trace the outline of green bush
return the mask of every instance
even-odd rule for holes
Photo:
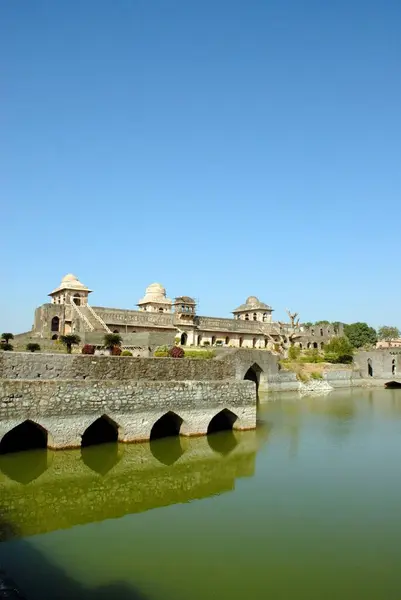
[[[353,360],[353,347],[351,343],[346,336],[336,337],[332,338],[325,348],[325,353],[324,358],[327,362],[334,363],[350,364]]]
[[[185,350],[184,354],[185,358],[200,359],[209,359],[214,358],[215,354],[216,353],[212,350]]]
[[[132,352],[129,350],[124,350],[121,352],[121,356],[133,356]]]
[[[309,349],[311,350],[306,350],[302,356],[300,358],[300,362],[303,363],[317,363],[324,362],[324,358],[322,357],[317,349]]]
[[[32,352],[40,351],[40,345],[37,343],[35,343],[31,342],[33,343],[28,343],[26,346],[26,350]]]
[[[291,360],[296,360],[300,357],[301,351],[301,349],[297,346],[291,346],[288,351],[288,358]]]
[[[0,350],[7,351],[13,351],[13,345],[9,343],[5,343],[4,342],[0,343]]]
[[[311,372],[310,375],[311,379],[318,380],[324,379],[321,373],[317,372]]]
[[[168,349],[167,351],[163,350],[157,350],[159,349],[155,350],[153,356],[156,357],[167,357],[169,356]]]

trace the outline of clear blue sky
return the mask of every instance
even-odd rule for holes
[[[43,303],[64,274],[72,272],[93,290],[91,304],[133,309],[149,283],[160,280],[170,296],[185,294],[199,298],[199,313],[225,317],[249,295],[256,295],[276,309],[274,316],[282,320],[286,308],[299,311],[303,321],[322,319],[401,325],[400,240],[401,200],[401,3],[397,0],[302,0],[17,0],[2,0],[0,10],[0,36],[2,91],[0,158],[2,167],[2,237],[0,330],[25,331],[32,326],[34,308]]]

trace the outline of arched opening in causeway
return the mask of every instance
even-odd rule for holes
[[[169,437],[178,436],[180,432],[181,427],[183,420],[180,416],[173,412],[169,411],[156,421],[151,430],[150,436],[150,440],[154,440]]]
[[[91,446],[102,444],[115,443],[118,441],[118,425],[111,419],[107,415],[103,415],[92,423],[85,431],[82,436],[81,447],[84,448]]]
[[[59,330],[59,326],[60,320],[58,316],[56,316],[52,318],[51,323],[51,332],[58,332]]]
[[[256,363],[254,363],[246,372],[243,379],[255,382],[256,386],[256,392],[258,398],[258,392],[260,381],[260,376],[262,372],[262,370],[260,366]]]
[[[153,426],[150,435],[150,450],[154,457],[160,462],[166,465],[171,465],[177,461],[182,455],[184,451],[182,445],[182,441],[179,435],[183,420],[180,416],[173,412],[169,411],[159,419]]]
[[[212,418],[209,424],[207,432],[208,435],[224,431],[228,431],[232,430],[234,424],[238,418],[233,412],[227,409],[224,409],[221,411]]]
[[[0,443],[0,455],[36,449],[47,449],[48,435],[47,430],[31,420],[27,420],[14,428],[4,435]]]
[[[373,377],[373,369],[372,360],[370,357],[367,361],[368,371],[368,376]]]
[[[183,332],[181,335],[180,340],[180,344],[182,345],[186,345],[187,343],[188,336],[187,333]]]

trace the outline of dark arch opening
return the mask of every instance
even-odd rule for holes
[[[252,344],[254,349],[255,347],[256,349],[256,345],[257,341],[256,338],[253,338]]]
[[[182,345],[186,345],[187,343],[188,336],[187,335],[184,331],[181,335],[180,340],[180,344]]]
[[[118,331],[120,330],[117,329],[113,330],[114,335],[115,334],[118,334],[120,332]]]
[[[208,427],[207,434],[211,434],[223,431],[227,431],[232,430],[234,424],[238,417],[234,413],[227,409],[223,409],[223,410],[213,417],[210,422]]]
[[[225,339],[225,344],[228,345],[229,345],[230,341],[230,338],[227,336]]]
[[[47,432],[44,428],[30,420],[27,420],[14,428],[4,435],[0,443],[0,455],[36,449],[47,449],[48,436]]]
[[[198,335],[197,340],[197,345],[200,346],[201,344],[202,339],[202,335]]]
[[[396,361],[394,358],[392,361],[392,375],[395,375],[396,373]]]
[[[183,419],[173,412],[169,411],[156,421],[151,430],[150,436],[150,440],[158,439],[175,436],[179,435],[181,426],[183,422]]]
[[[117,442],[118,438],[118,428],[117,424],[105,415],[104,415],[95,421],[87,428],[82,436],[81,447],[84,448],[95,445]]]
[[[57,340],[58,339],[58,335],[56,334],[54,334],[51,339],[53,340]]]
[[[318,349],[318,343],[316,342],[313,343],[313,348],[316,349]]]
[[[368,366],[368,375],[371,377],[373,377],[373,369],[372,360],[369,358],[367,362]]]
[[[256,386],[256,392],[258,396],[258,392],[260,380],[260,374],[262,373],[262,369],[260,368],[258,364],[254,363],[246,372],[244,376],[244,380],[249,380],[255,382]]]
[[[73,298],[73,302],[77,305],[80,306],[81,304],[81,296],[79,294],[75,294]]]
[[[401,388],[401,383],[396,381],[392,381],[385,383],[385,388],[388,389],[396,389]]]
[[[216,342],[216,338],[217,337],[213,336],[211,342],[212,346],[214,346]]]
[[[51,323],[51,331],[54,332],[58,332],[59,330],[59,326],[60,320],[58,316],[56,316],[52,318]]]

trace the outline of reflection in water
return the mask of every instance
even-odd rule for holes
[[[151,439],[149,443],[151,453],[160,463],[169,466],[174,464],[185,452],[185,448],[183,447],[184,441],[182,437],[176,435],[173,437],[163,437],[159,439]]]
[[[92,445],[81,449],[81,456],[84,463],[88,467],[93,471],[103,476],[106,474],[121,460],[123,451],[122,446],[114,442],[114,443],[101,444],[97,446]]]
[[[46,471],[49,465],[49,460],[51,456],[51,452],[44,449],[38,449],[25,452],[13,453],[4,455],[0,455],[0,468],[1,472],[14,481],[21,483],[25,485],[35,480]]]
[[[208,434],[207,438],[210,448],[215,452],[224,456],[225,456],[232,452],[236,447],[238,443],[237,437],[232,430],[216,433]]]

